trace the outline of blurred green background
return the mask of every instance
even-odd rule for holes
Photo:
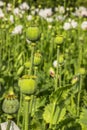
[[[26,2],[25,1],[29,3],[30,7],[31,6],[33,5],[37,7],[39,5],[41,5],[43,7],[55,7],[59,5],[59,4],[62,5],[66,6],[67,7],[81,6],[83,6],[87,7],[87,0],[12,0],[14,1],[10,0],[5,0],[8,4],[8,2],[12,2],[15,1],[16,4],[18,4],[22,2]]]

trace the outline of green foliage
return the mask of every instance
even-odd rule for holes
[[[77,0],[76,5],[79,6],[83,6],[87,7],[87,1],[86,0],[82,1],[83,0]]]
[[[87,90],[86,86],[87,82],[87,27],[85,31],[81,28],[83,22],[87,20],[86,18],[74,16],[74,12],[72,13],[74,7],[75,9],[75,3],[79,4],[81,1],[69,0],[46,0],[48,1],[42,0],[27,0],[28,4],[29,2],[30,9],[26,11],[27,10],[20,11],[19,15],[17,16],[10,11],[5,10],[5,6],[1,8],[5,15],[5,19],[0,19],[0,27],[1,25],[0,34],[0,113],[1,117],[0,118],[0,122],[6,122],[7,112],[13,115],[13,120],[17,123],[21,130],[27,130],[29,125],[30,130],[87,130],[87,108],[86,110],[87,104]],[[11,97],[4,100],[4,107],[2,100],[7,97],[8,90],[11,86],[18,97],[18,99],[20,102],[20,108],[17,114],[13,114],[10,112],[14,112],[12,108],[16,108],[17,103],[15,97],[14,99],[12,94],[9,96]],[[52,16],[49,16],[48,10],[45,12],[47,16],[43,17],[44,13],[42,17],[39,16],[38,10],[41,11],[48,7],[52,7]],[[71,25],[75,20],[78,25],[76,28],[72,28],[72,25],[69,30],[64,29],[64,24],[67,23]],[[23,29],[21,33],[13,34],[12,31],[19,24],[23,26]],[[61,5],[65,6],[62,10],[65,8],[65,12],[62,13],[56,10],[60,10]],[[14,23],[9,20],[9,16],[13,16]],[[24,1],[16,1],[16,6],[19,7],[19,3]],[[51,17],[53,21],[48,21]],[[4,113],[2,110],[5,106],[6,110],[4,109]],[[60,7],[55,10],[53,9],[56,7]],[[26,18],[32,18],[31,20]],[[26,110],[24,109],[26,104]],[[24,123],[26,127],[24,129]],[[15,2],[14,0],[10,2]],[[35,8],[35,6],[39,8]],[[38,27],[35,26],[38,25]]]
[[[66,113],[66,109],[61,106],[56,105],[56,104],[55,100],[53,103],[49,104],[45,107],[45,110],[43,114],[43,117],[46,122],[46,123],[53,124],[57,124],[62,120],[63,120],[64,117]]]

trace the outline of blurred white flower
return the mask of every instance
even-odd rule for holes
[[[52,29],[52,25],[48,25],[48,29]]]
[[[32,15],[28,15],[27,18],[28,21],[31,21],[32,19]]]
[[[65,10],[63,6],[59,6],[58,10],[60,14],[64,14]]]
[[[35,10],[31,10],[31,14],[34,15],[35,15],[36,11],[35,13]]]
[[[78,23],[76,21],[72,20],[71,23],[72,28],[76,28],[78,25]]]
[[[56,68],[57,68],[57,60],[54,60],[53,63],[53,67]]]
[[[13,12],[14,15],[20,17],[18,18],[22,18],[24,13],[26,12],[22,10],[21,11],[18,7],[14,9]]]
[[[87,17],[87,10],[85,10],[81,12],[81,16],[86,17]]]
[[[21,11],[22,16],[25,12],[24,10],[21,10]]]
[[[71,24],[69,22],[65,22],[63,28],[64,30],[68,30],[71,29]]]
[[[47,22],[51,23],[52,21],[53,23],[53,18],[52,17],[48,17],[47,19],[46,17]]]
[[[9,19],[11,23],[14,23],[14,19],[13,14],[12,16],[11,14]]]
[[[65,16],[59,15],[57,17],[56,15],[56,20],[59,21],[63,21],[65,18]]]
[[[29,5],[25,2],[21,4],[20,4],[19,8],[22,10],[29,10]]]
[[[12,32],[13,35],[17,34],[21,34],[22,32],[23,26],[21,25],[17,25],[19,26],[16,26]]]
[[[0,11],[0,19],[3,18],[4,18],[4,14],[1,8]]]
[[[73,20],[70,18],[69,17],[68,22],[71,22]]]
[[[4,2],[2,1],[0,1],[0,7],[3,7],[4,6]]]
[[[83,30],[87,30],[87,21],[83,21],[81,25],[81,27]]]
[[[7,9],[6,7],[7,11],[12,11],[12,5],[13,4],[9,3],[7,5]]]
[[[82,6],[78,8],[76,8],[75,15],[81,17],[85,17],[83,16],[87,17],[87,8],[86,8]]]
[[[37,12],[38,14],[39,10],[38,7],[37,9],[36,7],[35,12]]]
[[[14,16],[15,15],[19,15],[20,13],[20,12],[19,8],[15,8],[13,11]]]
[[[52,12],[53,13],[51,8],[44,8],[46,9],[41,9],[39,12],[39,16],[43,17],[44,18],[52,16]]]
[[[58,11],[58,7],[55,7],[54,11],[55,9],[56,13]]]

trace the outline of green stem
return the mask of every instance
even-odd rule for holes
[[[37,65],[34,70],[34,75],[38,76],[37,75],[38,69]]]
[[[82,86],[82,75],[80,75],[80,81],[78,89],[78,95],[77,99],[78,97],[77,102],[77,116],[79,116],[80,112],[80,99]]]
[[[18,112],[17,121],[17,125],[21,124],[20,123],[20,116],[22,105],[22,93],[20,91],[20,107],[18,108],[20,108]]]
[[[59,60],[59,46],[57,46],[57,64],[56,73],[56,77],[55,81],[56,79],[55,86],[55,91],[57,89],[58,85],[58,76],[59,66],[58,68]]]
[[[54,49],[53,39],[51,39],[50,45],[50,49],[49,52],[50,50],[49,55],[49,59],[51,63],[52,63],[53,58],[52,60],[53,56],[53,47]],[[49,35],[51,35],[50,33]]]
[[[24,118],[24,130],[29,130],[29,110],[30,98],[29,96],[25,96],[25,100],[24,105],[25,103],[24,108],[24,115],[25,113]]]
[[[13,10],[15,7],[15,2],[16,4],[15,0],[13,0]]]
[[[64,8],[66,12],[66,0],[64,0]]]
[[[61,64],[59,67],[59,87],[61,87]]]
[[[32,47],[31,58],[31,62],[30,71],[30,75],[34,74],[33,73],[33,68],[34,56],[34,51],[35,45],[36,44],[32,43]]]

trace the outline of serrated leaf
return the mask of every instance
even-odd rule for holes
[[[46,122],[47,123],[53,124],[57,124],[64,118],[66,111],[66,109],[61,106],[59,106],[56,104],[54,103],[56,102],[48,104],[45,108],[45,110],[43,114],[43,118]]]
[[[86,126],[87,128],[87,109],[85,108],[83,108],[81,113],[79,121],[81,124]]]

